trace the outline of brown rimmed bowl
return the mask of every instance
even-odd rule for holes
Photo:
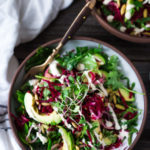
[[[62,54],[79,46],[98,47],[100,44],[103,48],[104,52],[110,56],[113,55],[117,55],[119,58],[120,62],[120,66],[122,70],[123,73],[129,78],[131,82],[135,82],[136,83],[135,90],[139,91],[140,92],[145,93],[145,95],[136,95],[136,104],[138,108],[142,110],[142,114],[139,116],[137,130],[138,128],[138,133],[133,136],[133,141],[130,147],[126,147],[129,149],[127,150],[132,149],[139,139],[142,133],[146,119],[147,113],[147,100],[146,93],[143,82],[139,74],[136,69],[128,58],[121,52],[117,49],[110,45],[104,42],[92,38],[84,37],[75,37],[69,41],[62,49],[61,54]],[[28,60],[36,53],[37,49],[30,54],[29,54],[21,64],[18,69],[13,79],[10,90],[9,94],[8,109],[9,118],[11,127],[15,136],[16,140],[22,149],[27,149],[27,147],[22,143],[17,134],[17,130],[15,126],[14,121],[11,115],[11,113],[15,115],[17,115],[15,111],[18,106],[18,102],[17,101],[14,97],[14,95],[17,89],[19,89],[22,84],[22,80],[24,76],[25,72],[25,65],[27,61]],[[50,41],[40,47],[49,47],[53,48],[60,40],[61,39],[58,39]],[[125,148],[127,145],[127,143],[124,143]]]
[[[103,16],[100,16],[97,12],[96,7],[92,12],[92,14],[96,19],[101,26],[106,30],[112,34],[118,37],[119,38],[120,38],[127,41],[138,43],[150,43],[150,37],[141,37],[130,35],[126,33],[120,31],[110,25],[101,17]],[[90,0],[86,0],[86,2],[88,1]]]

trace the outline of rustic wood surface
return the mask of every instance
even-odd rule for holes
[[[109,43],[110,44],[114,46],[124,53],[133,63],[139,72],[142,77],[147,91],[148,98],[150,101],[150,44],[143,44],[131,43],[120,39],[116,37],[109,33],[100,26],[97,22],[93,16],[89,16],[89,17],[76,34],[76,35],[80,36],[84,36],[96,38]],[[42,44],[49,41],[50,40],[55,39],[59,37],[62,37],[65,32],[77,14],[81,9],[85,3],[84,0],[74,0],[74,3],[69,8],[65,10],[60,12],[58,16],[37,38],[30,42],[23,44],[19,45],[15,50],[15,55],[18,59],[20,63],[21,63],[24,58],[33,50],[38,47]],[[148,107],[148,112],[147,121],[142,135],[140,139],[136,145],[134,149],[137,150],[150,150],[150,103]]]

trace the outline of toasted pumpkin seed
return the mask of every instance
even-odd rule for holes
[[[76,128],[77,128],[77,126],[73,121],[72,123],[73,127]]]
[[[148,10],[146,9],[145,8],[143,12],[143,16],[145,19],[148,15]]]
[[[116,95],[113,95],[113,101],[115,105],[117,102]]]
[[[100,140],[102,140],[103,136],[102,132],[100,132],[99,135]]]
[[[78,146],[77,145],[75,146],[76,150],[80,150]]]
[[[36,93],[34,97],[36,101],[37,99],[38,101],[38,95]]]
[[[126,8],[126,4],[123,4],[121,8],[121,15],[124,15]]]
[[[115,107],[121,110],[125,110],[125,107],[124,106],[120,104],[116,104]]]
[[[41,103],[42,106],[49,106],[51,104],[49,103]]]
[[[150,36],[150,32],[143,32],[144,35]]]

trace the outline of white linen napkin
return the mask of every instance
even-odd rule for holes
[[[0,145],[2,150],[19,150],[20,148],[15,141],[10,128],[9,123],[7,112],[7,102],[9,89],[11,80],[18,66],[18,63],[16,59],[13,55],[14,49],[16,45],[29,41],[33,39],[54,20],[57,15],[59,11],[67,7],[71,4],[73,0],[0,0]]]

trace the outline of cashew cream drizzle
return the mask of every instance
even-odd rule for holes
[[[128,4],[126,8],[125,18],[129,20],[130,18],[131,20],[131,9],[132,9],[136,6],[132,4]]]
[[[57,67],[57,66],[59,63],[55,60],[51,62],[49,68],[52,75],[56,76],[60,76],[61,75]]]
[[[68,124],[67,120],[62,116],[64,115],[59,113],[60,116],[66,127],[73,131],[74,130],[71,125],[72,124]],[[57,112],[58,112],[58,108],[57,107],[53,107],[53,109]]]
[[[103,3],[104,5],[108,5],[112,0],[104,0]]]
[[[84,71],[83,73],[86,77],[90,86],[91,86],[92,90],[95,91],[96,89],[95,85],[93,84],[91,79],[88,73],[91,71]]]
[[[108,105],[108,106],[113,118],[115,124],[115,128],[116,130],[120,130],[121,127],[120,126],[118,122],[117,116],[116,115],[113,109],[110,104],[109,102]]]

